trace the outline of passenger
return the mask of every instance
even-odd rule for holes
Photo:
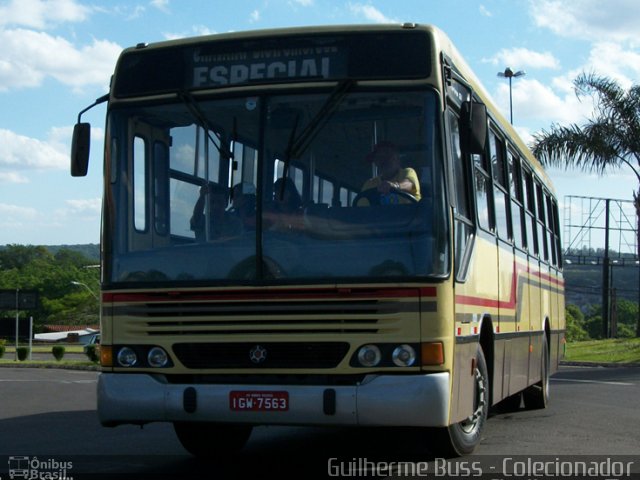
[[[421,199],[420,184],[416,172],[411,168],[402,168],[397,148],[390,142],[384,141],[378,143],[371,152],[367,155],[366,160],[375,164],[379,175],[366,181],[361,189],[362,193],[357,203],[358,206],[369,205],[373,203],[387,204],[412,203],[411,199],[406,196],[398,195],[399,192],[411,195],[417,201]]]
[[[242,223],[238,217],[230,213],[225,211],[228,201],[227,188],[216,185],[205,185],[200,188],[200,195],[194,207],[193,214],[190,222],[191,228],[195,233],[196,240],[201,242],[203,241],[238,236],[243,232]],[[205,206],[207,196],[209,200],[209,221],[207,226]],[[206,229],[208,226],[208,238]]]

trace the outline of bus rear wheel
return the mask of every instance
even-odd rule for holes
[[[480,442],[483,429],[487,419],[490,404],[489,385],[489,375],[483,350],[479,346],[476,361],[476,366],[474,372],[475,391],[474,402],[474,409],[471,415],[462,421],[439,430],[438,442],[434,447],[437,452],[449,456],[457,456],[470,454]]]
[[[241,450],[248,440],[252,430],[252,426],[222,424],[201,422],[174,422],[174,429],[179,440],[183,447],[191,454],[197,457],[203,457],[224,459],[228,455]]]
[[[543,334],[540,370],[541,368],[541,381],[529,387],[523,391],[524,406],[528,410],[539,409],[543,409],[547,407],[549,400],[549,361],[548,344],[546,336]]]

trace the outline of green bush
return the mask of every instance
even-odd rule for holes
[[[86,346],[86,350],[85,352],[90,361],[97,363],[99,362],[99,345],[93,344]]]
[[[5,348],[4,344],[0,344],[0,358],[3,358],[4,354],[6,350],[6,346]]]
[[[24,347],[18,347],[17,350],[17,356],[19,361],[25,361],[27,358],[29,353],[29,349],[30,348],[22,346]]]
[[[62,360],[64,356],[66,351],[64,346],[58,345],[54,346],[53,345],[52,352],[54,358],[58,361]]]

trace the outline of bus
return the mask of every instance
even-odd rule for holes
[[[104,190],[101,233],[101,372],[98,383],[98,415],[103,426],[171,422],[182,445],[193,455],[218,456],[243,447],[255,425],[288,425],[402,427],[422,428],[440,451],[454,455],[470,454],[479,442],[490,408],[498,403],[527,408],[545,408],[549,395],[549,376],[557,370],[564,340],[564,291],[558,205],[549,177],[487,94],[446,35],[435,27],[408,23],[400,25],[332,26],[240,32],[138,45],[121,52],[108,93],[79,114],[72,145],[72,176],[87,175],[90,127],[80,116],[91,107],[107,101],[104,153]]]

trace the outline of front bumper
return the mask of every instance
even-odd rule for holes
[[[237,423],[264,425],[422,426],[447,426],[449,417],[450,375],[446,372],[429,374],[409,375],[369,375],[359,385],[348,386],[250,385],[186,384],[168,384],[162,376],[140,373],[125,374],[117,373],[101,373],[98,382],[98,413],[101,423],[106,426],[131,423],[138,424],[153,422],[182,422],[187,421]],[[246,391],[287,391],[289,395],[289,409],[285,411],[257,412],[253,411],[232,411],[229,404],[230,392],[239,390]],[[331,399],[331,405],[327,406],[327,398]]]

